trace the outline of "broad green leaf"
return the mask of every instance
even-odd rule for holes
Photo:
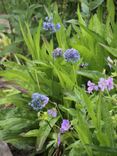
[[[117,154],[117,148],[109,147],[102,146],[92,145],[86,145],[90,147],[95,151],[100,152],[106,154],[106,153],[113,154]]]
[[[23,150],[21,149],[27,150],[25,149],[29,150],[32,150],[34,148],[35,144],[35,140],[33,139],[21,137],[18,136],[20,135],[16,136],[15,134],[15,136],[9,139],[7,139],[4,141],[11,144],[18,149],[19,149]]]
[[[115,19],[115,9],[114,0],[107,0],[107,5],[108,17],[106,17],[110,19],[109,20],[113,23]],[[107,18],[107,20],[108,20],[108,19]]]
[[[39,129],[33,129],[35,130],[31,130],[24,134],[21,134],[25,137],[38,137],[39,135]]]
[[[115,57],[117,57],[117,48],[110,47],[103,44],[99,44],[106,49],[109,53]]]
[[[93,0],[95,1],[91,1],[89,4],[89,5],[90,10],[93,10],[97,8],[98,6],[99,8],[99,4],[100,5],[105,1],[103,0]]]
[[[80,75],[86,77],[90,79],[92,79],[96,81],[100,80],[99,79],[99,78],[104,77],[106,76],[100,72],[91,70],[80,70],[77,72],[79,76]]]
[[[69,113],[71,116],[78,116],[77,111],[75,109],[71,108],[69,109],[61,105],[58,107],[65,112]]]

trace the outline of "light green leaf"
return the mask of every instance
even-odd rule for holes
[[[37,151],[40,151],[42,148],[47,138],[50,133],[51,130],[57,121],[58,121],[59,117],[58,117],[54,119],[53,119],[49,121],[48,120],[49,124],[47,123],[40,127],[39,129],[39,133],[37,134],[39,134],[37,140]]]
[[[116,57],[117,57],[117,48],[110,47],[103,44],[99,44],[106,49],[110,54]]]

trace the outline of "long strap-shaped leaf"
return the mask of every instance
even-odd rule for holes
[[[42,20],[40,20],[38,28],[37,27],[37,32],[33,35],[31,34],[30,29],[28,23],[25,23],[26,29],[26,33],[22,25],[20,20],[19,19],[20,28],[25,42],[30,54],[31,54],[33,59],[38,59],[39,61],[40,57],[40,30],[41,28]]]

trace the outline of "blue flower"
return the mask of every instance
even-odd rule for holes
[[[48,30],[52,31],[50,32],[55,32],[56,30],[55,31],[55,27],[54,23],[48,23]]]
[[[46,96],[42,94],[37,93],[33,93],[32,96],[32,100],[29,104],[33,109],[37,111],[40,110],[45,107],[48,102],[49,102],[49,98]]]
[[[43,29],[48,30],[48,23],[47,22],[43,22]]]
[[[57,23],[55,27],[56,27],[56,30],[59,30],[61,27],[60,23]]]
[[[60,48],[56,48],[56,50],[55,48],[52,54],[54,59],[55,58],[63,56],[62,55],[62,49]]]
[[[51,17],[46,17],[44,22],[43,23],[43,29],[47,31],[49,31],[53,33],[60,29],[60,27],[61,27],[59,23],[56,24],[56,26],[53,22],[53,18]]]
[[[77,50],[76,50],[72,48],[71,49],[67,49],[64,54],[64,57],[67,62],[69,62],[73,63],[78,62],[79,58],[80,60],[80,55]]]

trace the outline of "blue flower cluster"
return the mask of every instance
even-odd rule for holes
[[[42,94],[37,93],[33,93],[32,96],[32,100],[29,104],[33,109],[37,111],[40,110],[45,107],[48,102],[49,102],[49,98],[46,96]]]
[[[79,52],[75,49],[71,48],[72,49],[68,49],[64,52],[64,56],[61,48],[56,48],[53,52],[52,54],[54,59],[59,58],[57,57],[62,57],[62,55],[67,62],[75,63],[79,61],[80,57],[80,56]]]
[[[57,23],[56,26],[53,22],[53,18],[52,17],[48,18],[50,17],[46,17],[44,22],[43,23],[43,29],[47,31],[49,31],[53,33],[60,29],[61,27],[60,23]]]
[[[58,48],[54,49],[54,50],[52,54],[54,59],[55,58],[56,60],[56,58],[61,57],[62,57],[62,53],[63,53],[61,48]]]
[[[73,63],[78,62],[79,58],[80,60],[80,55],[76,49],[70,48],[72,49],[67,49],[64,54],[64,57],[67,62],[69,62]]]

